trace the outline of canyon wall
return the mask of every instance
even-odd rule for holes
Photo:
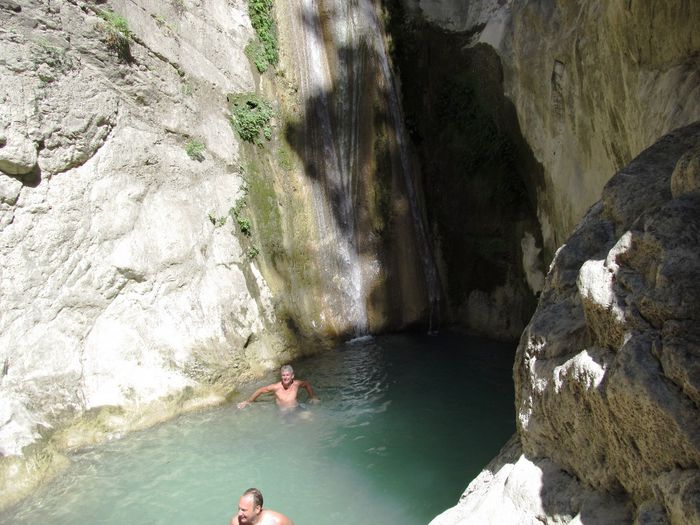
[[[700,122],[668,134],[617,173],[604,187],[602,199],[593,206],[556,254],[535,314],[520,340],[514,368],[518,433],[500,455],[470,484],[457,506],[434,519],[433,525],[471,523],[700,524],[700,368],[700,259]]]
[[[211,1],[204,5],[186,2],[114,2],[108,6],[79,2],[0,2],[0,294],[2,305],[0,316],[0,444],[3,502],[21,494],[51,469],[57,456],[35,452],[35,441],[59,450],[99,440],[197,406],[221,401],[235,386],[300,353],[278,332],[272,294],[250,253],[251,240],[242,233],[228,210],[247,194],[239,142],[229,121],[227,93],[255,90],[255,78],[243,50],[253,35],[244,1]],[[121,32],[116,12],[128,22],[128,32]],[[30,460],[22,464],[22,451]]]
[[[275,3],[280,51],[273,82],[260,81],[267,98],[278,102],[279,124],[285,140],[266,142],[264,147],[246,148],[255,229],[264,233],[260,239],[261,270],[268,280],[277,284],[280,317],[298,332],[348,338],[418,325],[427,326],[440,294],[430,244],[424,225],[422,199],[416,186],[417,174],[409,154],[401,110],[374,3],[370,0],[312,2],[279,0]]]
[[[493,337],[517,338],[532,314],[546,269],[554,254],[589,207],[598,199],[604,183],[619,169],[662,134],[700,118],[697,52],[700,43],[692,22],[699,16],[697,2],[616,2],[612,3],[557,1],[532,2],[493,0],[479,1],[385,0],[397,71],[401,82],[408,125],[419,159],[430,223],[442,266],[441,274],[446,292],[445,318],[451,323]]]
[[[104,439],[202,405],[220,402],[244,381],[341,336],[427,324],[437,309],[453,324],[494,337],[515,339],[527,324],[541,292],[540,308],[522,337],[516,370],[520,435],[467,491],[472,497],[444,517],[446,523],[485,499],[501,507],[521,498],[528,518],[583,520],[602,508],[615,519],[696,520],[697,444],[696,317],[697,159],[684,151],[698,138],[696,127],[679,132],[621,172],[570,240],[566,240],[611,176],[664,132],[699,119],[697,3],[569,2],[395,0],[385,2],[400,79],[403,107],[398,103],[369,2],[325,2],[317,12],[306,2],[279,2],[281,55],[278,69],[260,75],[248,55],[255,37],[245,0],[55,2],[0,0],[0,364],[0,448],[1,506],[23,495],[60,464],[60,451]],[[231,127],[235,109],[261,110],[269,100],[271,118],[249,143]],[[630,413],[640,413],[669,439],[673,449],[657,449]],[[299,68],[323,43],[325,56],[307,61],[320,69],[311,81]],[[514,491],[511,499],[498,496],[498,487]],[[555,263],[545,283],[544,268],[552,259]],[[437,269],[443,291],[434,292]],[[397,116],[405,111],[407,134]],[[421,170],[423,185],[411,178]]]
[[[254,27],[246,0],[85,2],[77,0],[55,2],[3,0],[0,4],[0,297],[0,451],[1,507],[20,497],[60,466],[63,451],[104,440],[189,410],[236,397],[238,386],[293,358],[325,348],[337,339],[417,325],[428,326],[439,292],[419,195],[403,135],[403,120],[373,2],[276,2],[278,61],[261,63],[261,34]]]
[[[405,10],[444,37],[459,42],[457,56],[497,55],[502,72],[503,95],[513,105],[517,126],[533,157],[521,173],[535,208],[545,262],[552,261],[536,311],[522,335],[514,368],[519,433],[469,486],[457,505],[432,521],[436,525],[464,523],[700,523],[700,498],[697,491],[700,462],[698,383],[698,222],[700,215],[697,180],[700,108],[699,37],[693,22],[700,14],[697,2],[450,2],[406,1]]]
[[[700,73],[697,60],[700,38],[692,22],[700,17],[700,4],[678,0],[669,2],[616,2],[603,4],[593,1],[548,0],[539,2],[492,0],[458,2],[422,0],[404,0],[406,9],[449,34],[464,36],[462,51],[467,54],[471,48],[486,44],[497,53],[503,70],[504,95],[513,103],[522,135],[542,168],[542,173],[531,172],[528,184],[536,189],[536,208],[548,260],[568,236],[586,211],[599,197],[604,184],[614,173],[666,132],[700,119]]]

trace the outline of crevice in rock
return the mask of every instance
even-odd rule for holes
[[[500,337],[507,333],[514,337],[521,332],[534,310],[537,298],[529,288],[523,263],[522,240],[527,234],[533,237],[535,248],[543,246],[536,210],[537,188],[543,184],[542,170],[522,136],[513,104],[504,95],[502,66],[496,51],[486,44],[473,44],[481,26],[462,33],[448,32],[412,16],[400,1],[386,0],[385,5],[390,15],[388,26],[393,46],[393,60],[399,72],[407,128],[418,155],[430,228],[439,248],[442,286],[447,292],[445,314],[452,323],[466,329]],[[543,270],[551,255],[540,250],[534,263]]]

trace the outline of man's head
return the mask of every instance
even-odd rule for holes
[[[281,379],[284,386],[289,386],[293,382],[294,378],[294,373],[293,369],[291,365],[285,365],[280,368]]]
[[[237,518],[240,525],[256,524],[259,516],[262,511],[263,503],[263,497],[261,492],[256,488],[250,488],[244,492],[239,500]]]

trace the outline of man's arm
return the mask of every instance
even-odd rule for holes
[[[255,391],[247,400],[241,402],[236,406],[240,409],[248,405],[255,401],[259,396],[265,393],[274,392],[275,384],[271,384],[260,388]]]
[[[320,402],[320,401],[316,396],[311,384],[307,381],[301,380],[299,386],[305,388],[309,396],[309,401],[315,403]]]

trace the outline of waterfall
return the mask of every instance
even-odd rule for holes
[[[318,238],[317,251],[322,290],[320,298],[324,311],[331,312],[339,331],[358,336],[368,333],[370,326],[368,315],[368,294],[377,288],[376,279],[383,270],[376,235],[366,229],[368,193],[367,171],[374,149],[373,97],[380,93],[382,110],[387,112],[395,150],[392,172],[400,172],[403,182],[402,198],[407,202],[412,222],[411,247],[399,247],[406,253],[418,252],[425,285],[410,284],[426,288],[431,314],[438,300],[437,274],[425,230],[411,166],[399,100],[386,53],[381,27],[371,0],[289,0],[287,17],[294,40],[295,65],[299,76],[299,94],[306,103],[306,127],[302,145],[306,174],[310,182]]]
[[[296,51],[300,54],[302,69],[300,92],[305,99],[314,101],[313,126],[305,143],[305,158],[313,160],[311,178],[314,208],[319,235],[318,250],[321,273],[326,279],[322,301],[337,318],[344,319],[350,331],[356,335],[365,334],[368,330],[368,324],[361,262],[358,255],[352,186],[352,161],[344,151],[351,151],[352,144],[343,144],[332,121],[332,113],[328,94],[334,87],[315,0],[300,0],[299,23],[293,34],[300,36],[302,42]]]
[[[433,324],[439,314],[439,307],[440,289],[437,268],[426,229],[416,191],[416,175],[410,161],[402,110],[392,72],[390,68],[385,46],[382,36],[383,32],[371,0],[360,0],[370,26],[373,37],[383,76],[388,88],[387,92],[390,109],[390,114],[393,120],[401,165],[401,172],[404,178],[418,245],[427,287],[429,307],[429,332],[433,332],[435,328]]]

